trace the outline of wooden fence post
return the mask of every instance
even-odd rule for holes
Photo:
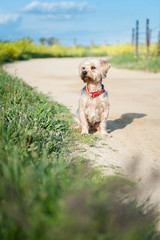
[[[147,54],[147,58],[149,56],[149,52],[150,42],[150,34],[149,23],[149,19],[146,19],[146,42]]]
[[[138,52],[138,48],[139,34],[139,22],[140,21],[136,20],[136,46],[135,53],[138,58],[139,53]]]
[[[134,47],[135,39],[135,28],[132,28],[132,36],[131,43]]]

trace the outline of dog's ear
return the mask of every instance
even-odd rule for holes
[[[108,71],[111,66],[108,62],[104,60],[100,60],[100,65],[102,73],[102,77],[104,77],[105,78]]]

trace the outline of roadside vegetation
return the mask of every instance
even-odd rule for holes
[[[109,61],[113,66],[120,68],[135,70],[143,70],[153,72],[160,72],[160,57],[149,56],[148,58],[144,55],[137,57],[132,54],[120,54],[122,55],[117,55],[112,57]]]
[[[111,56],[119,54],[132,53],[133,51],[132,47],[130,44],[110,46],[93,46],[92,48],[79,46],[65,47],[59,44],[47,45],[40,43],[39,45],[35,45],[30,39],[26,38],[27,39],[23,39],[13,42],[0,42],[0,61],[3,62],[9,62],[17,60],[26,60],[32,58],[58,57],[76,57],[97,56]]]
[[[35,240],[68,240],[72,239],[77,240],[89,240],[93,239],[98,240],[158,240],[160,237],[155,229],[157,217],[151,207],[148,211],[144,210],[146,203],[139,205],[135,199],[134,195],[135,187],[133,183],[121,177],[112,176],[112,177],[103,176],[97,171],[93,170],[90,166],[90,161],[74,153],[75,149],[75,145],[77,141],[92,142],[92,135],[90,138],[82,136],[73,130],[72,125],[72,116],[66,107],[51,101],[43,95],[38,93],[18,78],[7,75],[4,71],[0,70],[0,240],[26,240],[30,239]]]
[[[74,46],[70,47],[64,47],[57,42],[55,42],[51,39],[48,40],[48,45],[45,45],[45,42],[41,40],[39,45],[35,45],[30,38],[26,38],[13,42],[0,42],[0,63],[16,61],[17,60],[27,60],[33,58],[38,58],[61,57],[78,57],[101,56],[105,57],[106,56],[110,57],[110,61],[112,65],[117,67],[124,68],[141,70],[145,70],[155,72],[160,72],[160,57],[157,57],[157,44],[150,44],[150,54],[148,58],[146,56],[146,47],[143,45],[139,45],[139,57],[134,56],[134,47],[130,44],[103,46],[97,46],[93,45],[92,47]]]

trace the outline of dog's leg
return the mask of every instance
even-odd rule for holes
[[[82,94],[80,99],[79,106],[79,114],[78,114],[80,118],[79,121],[80,119],[81,133],[83,135],[87,135],[89,131],[89,127],[88,122],[86,118],[85,110],[86,108],[86,103],[87,99],[83,96],[86,96]]]
[[[99,122],[95,124],[95,127],[96,131],[100,132],[100,122]]]
[[[108,110],[102,113],[101,116],[101,121],[99,126],[100,128],[100,132],[102,137],[107,137],[111,135],[107,132],[107,121],[109,113],[109,108]]]
[[[75,126],[75,130],[76,129],[80,131],[83,129],[81,127],[81,123],[80,116],[78,115],[74,117]]]
[[[89,126],[86,118],[85,113],[83,108],[80,108],[80,114],[81,126],[81,130],[82,128],[81,133],[83,135],[87,135],[89,131]]]

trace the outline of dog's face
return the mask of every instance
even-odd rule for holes
[[[110,66],[106,61],[97,59],[95,58],[91,58],[83,61],[79,66],[79,71],[81,79],[85,82],[97,82],[101,81],[102,78],[105,78],[108,71],[110,67]]]

